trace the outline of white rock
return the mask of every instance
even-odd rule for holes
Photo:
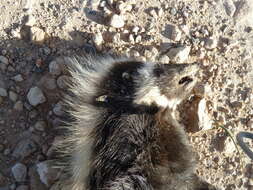
[[[233,17],[234,13],[235,13],[236,9],[234,2],[231,0],[224,0],[223,3],[225,10],[228,16],[229,16]]]
[[[134,26],[132,30],[133,33],[137,34],[139,32],[140,28],[138,26]]]
[[[9,62],[7,58],[3,56],[0,56],[0,63],[4,63],[5,65],[9,64]]]
[[[30,37],[33,42],[39,43],[43,43],[43,41],[44,41],[46,37],[46,33],[41,29],[37,27],[31,27],[30,33],[31,35]]]
[[[38,106],[36,105],[41,104],[45,102],[46,102],[46,98],[40,88],[36,87],[32,87],[29,91],[27,95],[27,98],[30,104],[34,106]]]
[[[52,75],[57,76],[61,74],[61,69],[59,65],[56,61],[51,61],[49,64],[49,71]]]
[[[0,89],[0,96],[5,97],[9,94],[7,92],[6,89],[2,88],[0,88]]]
[[[112,16],[110,20],[110,25],[115,28],[122,28],[125,24],[125,22],[122,16],[120,15],[115,14],[113,15]]]
[[[47,161],[43,161],[45,162],[41,162],[37,164],[37,171],[39,175],[41,182],[45,184],[48,187],[52,185],[59,177],[59,171],[57,169],[50,167],[49,162]]]
[[[11,91],[9,91],[9,97],[11,101],[16,102],[18,98],[18,96],[15,92]]]
[[[97,49],[100,50],[102,49],[103,39],[103,37],[101,33],[98,33],[93,36],[93,41]]]
[[[21,74],[19,74],[13,77],[14,82],[15,81],[18,82],[22,82],[23,80],[23,78]]]
[[[217,39],[211,37],[211,38],[206,39],[205,42],[205,48],[209,50],[211,50],[217,47],[218,43]]]
[[[58,116],[62,116],[64,113],[63,109],[62,102],[58,102],[54,107],[53,110],[54,114],[56,114]]]
[[[203,130],[207,130],[212,128],[213,124],[213,122],[210,117],[208,113],[208,111],[206,101],[205,99],[201,99],[198,106],[198,119],[199,123],[198,124],[200,129]]]
[[[21,182],[25,181],[27,173],[27,168],[24,164],[18,163],[14,165],[11,169],[13,175],[16,181]]]
[[[184,63],[188,58],[191,48],[190,46],[181,46],[183,47],[171,48],[168,53],[169,54],[167,54],[172,62],[180,63]]]
[[[225,141],[224,152],[227,154],[233,154],[236,150],[235,144],[234,144],[232,140],[228,137]]]

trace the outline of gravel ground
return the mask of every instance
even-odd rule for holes
[[[236,189],[240,190],[253,189],[253,162],[242,153],[238,153],[231,139],[218,125],[226,127],[234,136],[239,131],[253,131],[253,61],[252,57],[253,39],[253,0],[115,0],[15,0],[1,0],[0,9],[0,180],[0,190],[57,190],[57,186],[52,184],[58,179],[58,171],[48,167],[48,162],[52,152],[51,146],[58,139],[53,130],[58,128],[63,114],[61,103],[61,93],[66,87],[64,82],[67,78],[62,67],[63,56],[85,53],[92,53],[96,51],[122,54],[136,57],[141,60],[158,61],[164,63],[183,63],[200,62],[203,70],[200,77],[200,82],[194,90],[194,95],[180,107],[182,122],[186,124],[192,143],[198,154],[200,164],[197,171],[204,178],[221,189],[228,190]],[[247,142],[252,146],[252,142]]]

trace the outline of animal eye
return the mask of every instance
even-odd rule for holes
[[[164,73],[164,69],[162,68],[155,68],[153,72],[155,73],[153,74],[157,77],[159,77]]]
[[[185,78],[184,76],[181,80],[180,78],[179,84],[187,84],[193,81],[193,79],[187,76]]]
[[[126,72],[125,72],[123,73],[122,74],[122,78],[128,80],[130,79],[130,74]]]

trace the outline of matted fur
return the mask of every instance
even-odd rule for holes
[[[68,92],[64,99],[68,114],[74,121],[65,124],[66,131],[63,139],[55,146],[59,154],[57,162],[58,167],[62,169],[64,174],[60,181],[60,190],[95,190],[99,189],[106,190],[176,190],[180,189],[191,190],[208,190],[207,185],[194,174],[195,158],[183,128],[177,121],[175,117],[175,106],[190,93],[195,81],[178,87],[178,81],[185,75],[194,74],[196,70],[195,66],[189,66],[194,72],[187,71],[188,65],[173,65],[167,74],[168,84],[161,78],[157,79],[154,73],[154,65],[140,62],[127,58],[115,58],[108,56],[104,57],[85,57],[67,58],[66,66],[71,78],[68,82]],[[129,85],[120,78],[129,75],[124,73],[117,74],[121,68],[129,69],[124,67],[123,63],[137,65],[131,69],[137,69],[137,72],[132,72],[133,76],[132,86],[127,86],[135,89],[117,88],[121,85]],[[117,89],[111,94],[107,91],[114,87],[109,85],[109,89],[102,89],[108,87],[103,83],[110,83],[107,75],[120,77],[114,80]],[[96,100],[106,104],[98,107]],[[123,64],[115,70],[111,70],[118,64]],[[134,91],[130,96],[125,90]],[[110,75],[115,71],[117,75]],[[138,64],[145,65],[140,68]],[[155,106],[155,110],[149,108]],[[107,99],[112,102],[106,103]]]

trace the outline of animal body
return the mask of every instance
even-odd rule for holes
[[[67,125],[64,139],[57,147],[59,152],[58,163],[65,175],[65,181],[61,188],[65,190],[206,190],[211,189],[207,183],[202,181],[194,172],[196,163],[194,155],[182,125],[178,123],[175,113],[176,106],[184,99],[189,96],[196,82],[196,76],[198,69],[198,64],[159,64],[143,62],[128,58],[118,58],[108,56],[104,57],[84,57],[70,58],[67,65],[71,78],[69,84],[70,91],[66,97],[67,112],[74,120]]]

